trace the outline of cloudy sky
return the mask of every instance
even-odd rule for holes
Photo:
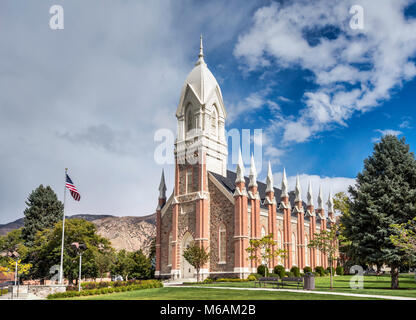
[[[294,187],[295,176],[299,173],[304,191],[310,178],[316,191],[322,182],[325,194],[345,190],[362,168],[363,160],[371,154],[374,143],[387,133],[405,136],[413,151],[416,145],[415,123],[416,117],[416,2],[411,0],[279,1],[206,1],[46,1],[26,1],[2,0],[0,4],[0,189],[0,224],[22,217],[27,195],[40,184],[50,185],[63,200],[65,166],[70,168],[70,175],[82,195],[81,202],[67,201],[67,214],[83,213],[125,215],[144,215],[154,212],[157,202],[157,189],[162,168],[166,170],[168,189],[172,189],[173,167],[155,163],[153,154],[158,143],[154,141],[154,133],[161,128],[176,129],[175,113],[183,82],[196,61],[199,48],[199,35],[203,33],[205,60],[220,84],[228,113],[227,129],[263,129],[263,163],[259,178],[264,179],[266,161],[271,160],[277,185],[284,166],[289,176],[290,189]],[[64,30],[52,30],[49,25],[51,6],[57,4],[64,8]],[[350,7],[357,4],[364,9],[364,29],[350,29]],[[236,169],[231,162],[228,169]]]

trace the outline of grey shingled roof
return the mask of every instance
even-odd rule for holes
[[[226,177],[221,175],[213,172],[210,172],[218,182],[219,182],[224,186],[226,190],[232,194],[235,192],[235,187],[236,173],[227,169]],[[257,180],[258,187],[258,191],[261,199],[261,208],[267,208],[263,203],[266,195],[266,184]],[[281,189],[275,187],[274,192],[277,203],[276,210],[280,206]],[[295,191],[291,191],[289,194],[289,200],[292,207],[293,208],[295,204]],[[249,178],[244,176],[246,186],[250,185],[249,184]],[[307,210],[307,206],[305,202],[303,202],[303,206],[305,211]],[[298,215],[292,212],[292,216],[295,217]],[[309,216],[305,216],[305,220],[309,220]],[[319,220],[319,217],[316,218]]]

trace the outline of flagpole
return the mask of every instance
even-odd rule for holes
[[[63,259],[64,245],[64,241],[65,221],[65,210],[66,190],[66,179],[68,168],[65,168],[65,181],[64,192],[63,211],[63,216],[62,231],[61,250],[60,265],[59,280],[59,284],[62,285],[63,283]]]

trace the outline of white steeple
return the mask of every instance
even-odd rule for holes
[[[175,154],[180,163],[184,163],[188,156],[194,154],[194,147],[198,146],[198,154],[201,155],[201,160],[206,159],[206,170],[226,176],[227,172],[227,166],[228,150],[227,141],[225,137],[225,121],[227,116],[220,87],[217,81],[205,63],[202,36],[201,34],[198,59],[195,65],[186,78],[181,91],[179,102],[176,112],[177,122],[177,136],[175,142]]]
[[[316,209],[324,209],[323,206],[323,200],[322,189],[322,185],[320,185],[320,187],[318,195],[318,208]]]
[[[267,192],[274,192],[273,180],[273,176],[271,166],[270,160],[268,163],[268,172],[266,180],[266,186],[267,184],[266,191]]]
[[[313,194],[311,180],[309,180],[308,190],[307,195],[307,204],[308,206],[312,206],[314,205],[313,198]]]
[[[299,177],[299,175],[297,175],[295,191],[295,202],[300,202],[302,201],[301,194],[301,187]]]
[[[249,187],[257,187],[257,174],[254,159],[254,157],[252,153],[251,158],[250,174],[249,176],[250,180]]]
[[[237,175],[235,183],[236,181],[236,183],[243,182],[243,183],[245,182],[244,175],[245,171],[243,162],[241,153],[241,149],[239,149],[239,153],[238,162],[236,173]]]
[[[334,201],[333,203],[332,193],[330,189],[328,200],[327,202],[328,208],[328,213],[334,213]]]
[[[159,191],[159,199],[166,199],[166,187],[164,174],[164,170],[162,168],[161,182],[160,180]]]
[[[281,197],[286,197],[290,196],[288,194],[288,183],[285,170],[285,167],[283,171],[282,182],[281,188],[282,192]]]

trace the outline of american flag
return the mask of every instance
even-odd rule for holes
[[[79,201],[81,197],[75,186],[72,181],[68,175],[67,173],[66,175],[66,188],[68,188],[71,194],[74,199],[74,200]]]

